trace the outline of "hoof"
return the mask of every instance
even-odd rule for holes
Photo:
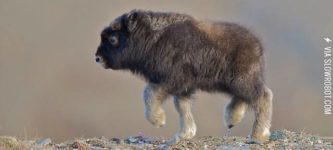
[[[189,129],[184,131],[186,132],[177,132],[172,138],[168,139],[165,143],[167,145],[172,145],[177,144],[180,140],[185,139],[191,139],[195,136],[196,132],[196,128],[194,125],[193,128],[187,128]]]
[[[249,144],[253,144],[262,145],[265,143],[261,141],[259,141],[251,138],[247,140],[246,143]]]
[[[177,144],[181,139],[179,136],[176,135],[166,141],[165,144],[166,145],[168,146]]]
[[[166,120],[165,113],[163,110],[161,110],[159,111],[154,114],[150,114],[146,115],[146,119],[155,127],[158,128],[162,127],[166,124]]]
[[[156,150],[168,150],[170,147],[170,145],[166,144],[162,144],[158,146],[157,145]]]
[[[247,139],[246,143],[249,144],[257,144],[261,145],[264,144],[264,143],[269,141],[269,134],[262,134],[261,136],[255,135],[257,136],[252,135],[247,137]]]

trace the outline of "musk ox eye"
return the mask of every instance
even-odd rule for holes
[[[117,37],[113,36],[112,36],[108,38],[109,42],[114,46],[117,46],[118,45],[118,41]]]

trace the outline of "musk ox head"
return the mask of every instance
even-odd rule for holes
[[[137,10],[132,10],[131,12],[123,14],[114,20],[108,27],[104,28],[100,35],[101,41],[96,53],[96,62],[101,64],[105,69],[122,69],[126,67],[132,61],[136,61],[132,58],[139,53],[140,42],[145,37],[141,34],[146,32],[142,30],[145,28],[144,22],[145,16],[143,11]]]
[[[96,53],[96,62],[100,63],[104,68],[109,69],[129,69],[135,72],[138,68],[142,68],[143,64],[146,63],[145,60],[150,60],[152,56],[148,52],[152,47],[165,28],[172,24],[183,21],[192,19],[190,16],[173,13],[159,13],[150,11],[138,10],[133,10],[128,13],[123,14],[117,18],[107,27],[101,32],[101,41]]]

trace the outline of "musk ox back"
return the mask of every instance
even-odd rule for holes
[[[225,111],[225,123],[229,129],[241,121],[246,111],[247,107],[251,107],[255,112],[256,117],[251,136],[251,142],[265,142],[268,138],[271,119],[272,108],[272,93],[270,89],[265,86],[264,77],[264,58],[263,48],[259,40],[248,30],[243,27],[233,23],[221,22],[204,22],[184,14],[155,12],[139,10],[132,10],[131,12],[123,14],[117,18],[107,27],[101,32],[101,42],[96,53],[96,61],[102,64],[106,68],[128,70],[143,77],[148,83],[144,91],[145,115],[147,119],[155,126],[159,127],[165,124],[165,115],[161,105],[168,96],[174,96],[174,103],[180,117],[180,128],[173,138],[168,141],[169,144],[175,143],[184,138],[192,138],[196,132],[196,126],[190,108],[191,97],[197,89],[209,92],[226,92],[233,96],[231,100],[226,106]]]

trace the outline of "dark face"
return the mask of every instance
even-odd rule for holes
[[[131,50],[129,50],[129,37],[131,36],[131,32],[135,28],[137,23],[136,24],[137,13],[133,12],[128,13],[130,14],[125,14],[121,16],[116,19],[107,27],[101,32],[101,41],[96,53],[96,62],[101,64],[105,69],[122,69],[122,64],[126,63],[126,59],[124,55],[128,55]]]
[[[105,69],[110,69],[108,68],[114,69],[118,69],[121,67],[120,60],[122,48],[126,42],[125,33],[118,31],[113,30],[112,27],[106,27],[102,32],[100,36],[101,40],[100,44],[95,55],[96,55],[96,62],[101,64]]]

